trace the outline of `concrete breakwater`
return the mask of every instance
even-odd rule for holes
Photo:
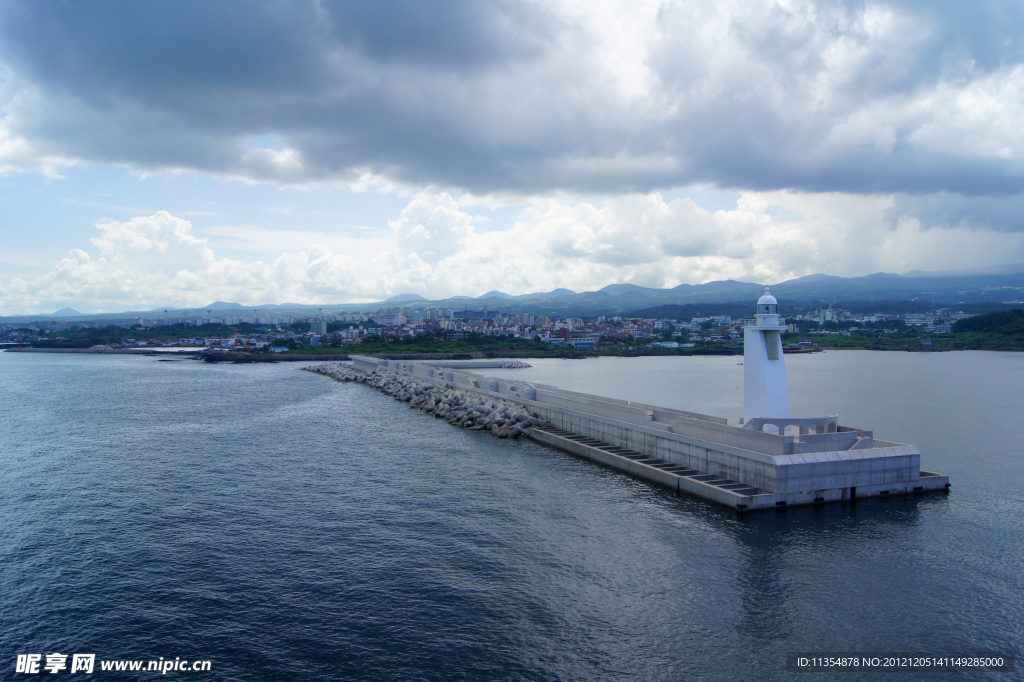
[[[367,384],[464,428],[489,432],[498,437],[517,437],[521,435],[603,465],[607,465],[683,493],[692,494],[743,511],[793,505],[815,504],[949,489],[948,476],[920,469],[920,453],[915,446],[875,439],[872,431],[840,425],[836,415],[813,418],[757,418],[733,425],[723,418],[576,392],[529,381],[488,377],[443,363],[386,360],[365,356],[353,356],[351,365],[329,364],[309,369],[334,378]]]
[[[341,381],[352,381],[370,386],[400,401],[408,402],[411,407],[444,419],[453,425],[475,431],[487,431],[499,438],[517,438],[526,434],[531,427],[550,427],[550,423],[521,404],[472,392],[425,382],[410,376],[380,369],[366,372],[341,363],[327,363],[303,369]]]

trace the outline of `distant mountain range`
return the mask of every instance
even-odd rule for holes
[[[1015,301],[1024,300],[1024,265],[1014,269],[1000,272],[944,273],[915,272],[904,275],[885,273],[849,278],[820,274],[806,276],[771,285],[771,291],[784,303],[798,305],[817,303],[838,305],[844,301],[890,301],[897,300],[960,303]],[[534,308],[545,308],[555,312],[574,310],[584,314],[598,311],[625,312],[662,305],[680,305],[710,303],[753,302],[765,289],[765,284],[725,280],[696,285],[684,284],[668,289],[650,288],[628,283],[611,284],[597,291],[577,293],[562,288],[551,292],[510,297],[502,292],[491,292],[478,300],[483,303],[506,307],[511,301]]]
[[[340,303],[316,305],[283,303],[246,306],[238,303],[217,301],[206,306],[188,309],[192,316],[200,316],[206,311],[246,313],[253,311],[285,315],[312,315],[321,311],[372,311],[401,304],[412,307],[438,306],[459,310],[487,308],[549,315],[572,316],[625,313],[662,306],[721,303],[752,304],[765,288],[764,284],[726,280],[694,285],[684,284],[668,289],[650,288],[628,283],[610,284],[597,291],[578,293],[565,288],[519,295],[492,290],[476,298],[461,296],[431,301],[417,294],[400,294],[379,302],[358,304]],[[1024,264],[997,268],[951,272],[913,272],[905,274],[879,273],[852,278],[815,274],[771,285],[771,292],[785,305],[841,304],[847,302],[913,301],[958,304],[1024,301]],[[114,320],[135,317],[163,317],[165,307],[146,311],[84,315],[69,307],[52,314],[0,318],[4,322],[65,318]],[[182,309],[167,307],[168,315],[182,317]]]

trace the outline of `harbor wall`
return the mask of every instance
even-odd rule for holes
[[[452,366],[436,367],[427,363],[353,356],[353,367],[366,372],[382,369],[408,374],[422,380],[442,383],[493,397],[518,402],[530,408],[557,429],[750,486],[794,504],[825,500],[848,499],[851,495],[864,496],[906,493],[936,488],[949,482],[945,476],[932,475],[923,483],[920,468],[920,453],[915,446],[875,440],[871,431],[839,426],[834,417],[792,421],[817,424],[834,432],[782,435],[729,424],[726,419],[673,409],[569,391],[538,383],[487,377]],[[651,471],[645,477],[653,479],[662,473]],[[590,458],[606,457],[597,453]],[[562,449],[580,448],[570,445]]]

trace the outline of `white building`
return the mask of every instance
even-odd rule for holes
[[[755,322],[744,327],[744,422],[757,418],[791,418],[789,389],[781,338],[785,326],[780,323],[777,300],[767,290],[757,303],[757,312]]]
[[[405,325],[408,320],[403,314],[392,314],[386,313],[376,315],[374,319],[375,323],[380,326],[391,327],[399,327]]]

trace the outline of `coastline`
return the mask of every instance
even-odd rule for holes
[[[213,353],[207,348],[198,347],[189,349],[163,350],[157,347],[96,349],[89,347],[41,347],[23,346],[3,348],[4,352],[27,353],[72,353],[77,354],[193,357],[218,356],[213,362],[238,361],[249,362],[348,361],[351,354],[363,355],[392,360],[462,360],[503,358],[516,359],[540,359],[544,358],[579,359],[598,357],[724,356],[742,356],[743,347],[676,348],[656,348],[581,350],[567,349],[463,349],[447,352],[437,352],[397,349],[395,353],[377,349],[365,349],[359,344],[338,348],[323,347],[312,353],[313,348],[270,354],[241,350]],[[786,355],[812,354],[827,351],[856,350],[890,352],[942,352],[971,350],[1001,352],[1024,352],[1024,347],[1015,344],[985,343],[976,338],[966,342],[950,337],[930,339],[934,342],[929,345],[921,344],[917,338],[906,339],[907,343],[895,344],[819,343],[810,350],[785,350]]]

